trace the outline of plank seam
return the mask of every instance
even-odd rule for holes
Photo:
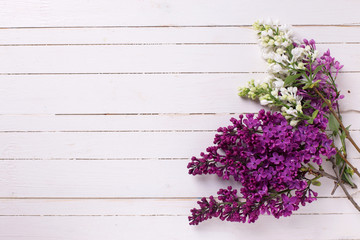
[[[75,158],[70,157],[72,158],[0,158],[0,161],[62,161],[66,160],[73,161],[92,161],[90,160],[97,161],[113,161],[121,160],[125,161],[130,160],[154,160],[165,161],[172,160],[170,161],[179,160],[188,160],[191,158],[187,157],[177,157],[153,158],[136,158],[138,157],[128,158],[81,158],[73,157]]]
[[[213,74],[264,74],[267,72],[261,71],[234,71],[230,72],[92,72],[94,73],[88,72],[42,72],[24,73],[26,72],[20,73],[12,73],[6,72],[0,73],[0,75],[183,75],[187,74],[191,75],[196,74],[208,74],[206,75]],[[360,70],[352,71],[341,71],[338,73],[360,73]]]
[[[165,45],[166,46],[173,45],[177,46],[178,45],[189,45],[193,46],[210,45],[257,45],[257,43],[253,42],[243,42],[245,43],[239,42],[231,42],[233,43],[227,42],[221,42],[217,43],[207,42],[199,43],[201,42],[186,42],[180,43],[182,42],[179,42],[175,43],[52,43],[46,44],[48,43],[34,44],[0,44],[0,47],[48,47],[67,46],[71,47],[72,46],[149,46],[161,46]],[[354,42],[348,41],[350,42],[317,42],[318,45],[331,45],[352,44],[360,44],[360,42]]]
[[[190,196],[186,197],[0,197],[0,200],[198,200],[202,198],[202,196],[195,196],[189,197]],[[316,198],[321,199],[347,199],[347,197],[345,196],[319,196]]]
[[[26,27],[22,26],[14,26],[12,27],[0,26],[0,30],[5,29],[75,29],[98,28],[252,28],[252,24],[220,24],[216,25],[211,25],[117,25],[87,26],[30,26]],[[291,24],[292,27],[359,27],[360,23],[349,23],[347,24]]]
[[[200,130],[196,129],[188,130],[174,129],[176,130],[139,130],[136,129],[132,130],[0,130],[0,134],[2,133],[6,134],[7,133],[196,133],[200,132],[211,133],[216,133],[217,131],[216,129]],[[355,132],[360,131],[360,129],[351,129],[350,132]]]
[[[65,215],[58,214],[54,215],[50,214],[37,214],[25,215],[19,214],[21,215],[0,215],[0,217],[186,217],[190,214],[78,214],[80,215],[74,214],[63,214]],[[319,216],[328,215],[360,215],[360,213],[341,213],[331,212],[329,213],[293,213],[292,215],[304,216],[313,215],[321,215]]]

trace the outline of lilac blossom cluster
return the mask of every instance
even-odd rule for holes
[[[331,56],[329,50],[319,57],[319,53],[316,49],[316,45],[313,39],[309,41],[304,39],[302,43],[293,38],[292,33],[289,27],[285,25],[279,26],[270,22],[259,21],[254,23],[254,28],[256,31],[263,55],[268,64],[268,68],[266,77],[260,81],[251,80],[247,86],[240,88],[239,95],[253,99],[258,99],[262,105],[266,105],[277,107],[293,127],[303,120],[307,120],[311,125],[319,112],[322,115],[328,115],[329,111],[328,107],[323,105],[323,100],[313,92],[313,88],[317,87],[322,90],[323,94],[333,105],[336,110],[337,106],[337,101],[344,97],[338,92],[335,80],[339,71],[343,66]],[[326,124],[320,127],[325,128]],[[315,110],[316,114],[312,115]],[[332,73],[335,69],[336,73]]]
[[[306,122],[324,130],[328,127],[330,130],[328,137],[332,139],[339,139],[338,153],[335,158],[339,169],[338,173],[344,181],[354,187],[356,187],[352,180],[354,169],[347,164],[345,139],[350,137],[348,130],[341,122],[340,111],[338,101],[344,97],[338,89],[335,81],[340,70],[343,66],[331,56],[329,49],[321,56],[313,39],[309,40],[305,39],[301,42],[294,39],[291,29],[285,25],[280,26],[270,21],[256,21],[253,26],[257,34],[264,58],[268,64],[268,68],[266,76],[263,80],[257,81],[251,80],[247,86],[239,88],[239,95],[243,97],[247,97],[254,100],[259,100],[261,105],[268,105],[280,111],[292,127],[300,123]]]
[[[330,55],[330,50],[327,50],[322,56],[314,58],[305,58],[302,60],[305,70],[298,70],[292,74],[303,75],[291,83],[299,88],[297,93],[302,99],[302,104],[303,106],[301,114],[305,116],[306,121],[323,130],[324,130],[328,127],[330,131],[327,137],[334,139],[339,138],[341,145],[337,156],[336,157],[336,164],[339,168],[338,172],[342,180],[349,184],[353,189],[357,186],[352,182],[353,170],[340,155],[346,156],[346,143],[345,145],[346,132],[338,123],[334,115],[339,115],[339,119],[341,120],[339,105],[339,101],[345,97],[340,93],[335,82],[339,71],[344,67]],[[297,43],[293,43],[294,48],[308,48],[310,52],[317,53],[315,42],[313,39],[309,41],[305,38],[302,44]],[[337,110],[337,114],[333,112]],[[325,103],[326,100],[328,104]]]
[[[322,155],[328,158],[333,156],[336,152],[326,134],[313,125],[300,124],[296,127],[289,125],[283,114],[267,112],[260,110],[256,117],[254,114],[240,115],[240,119],[231,118],[232,125],[219,128],[214,140],[215,145],[207,148],[205,153],[201,153],[201,158],[193,157],[188,166],[190,175],[215,174],[225,180],[233,179],[240,183],[239,197],[237,190],[230,187],[218,191],[218,201],[211,195],[209,199],[203,198],[198,203],[200,208],[191,210],[192,214],[189,218],[190,224],[196,225],[200,222],[215,217],[232,222],[253,222],[257,220],[260,214],[271,214],[277,218],[290,215],[302,205],[309,203],[316,199],[317,194],[310,187],[317,182],[318,177],[310,178],[308,173],[313,169],[311,163],[321,166],[322,160]]]
[[[338,109],[338,101],[344,98],[337,89],[337,86],[335,82],[339,71],[343,66],[330,55],[330,50],[327,50],[321,57],[315,58],[312,62],[312,60],[303,59],[303,64],[307,70],[303,72],[309,79],[311,78],[313,83],[316,83],[317,86],[321,91],[325,98],[331,102],[334,109]],[[314,111],[318,111],[317,116],[314,120],[314,122],[320,129],[326,129],[328,121],[325,116],[329,115],[330,113],[328,106],[323,101],[320,97],[314,94],[311,88],[303,88],[304,83],[299,80],[298,95],[302,97],[302,101],[309,104],[303,108],[303,113],[307,116],[313,116]],[[296,47],[305,48],[309,45],[311,53],[316,51],[316,45],[313,39],[310,40],[304,39],[302,45],[294,42],[292,46]],[[335,69],[336,73],[332,73]]]

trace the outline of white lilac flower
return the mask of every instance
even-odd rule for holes
[[[286,111],[285,112],[289,115],[291,115],[295,117],[297,116],[297,110],[292,108],[291,106],[290,108],[286,109]]]
[[[266,75],[263,80],[262,82],[267,84],[271,83],[272,79],[273,79],[270,75]]]
[[[284,81],[278,78],[276,78],[274,82],[273,80],[273,86],[278,89],[282,88],[284,85]]]
[[[272,74],[277,74],[275,73],[282,74],[286,74],[287,72],[287,70],[283,68],[280,64],[276,63],[271,63],[268,67],[268,72]]]
[[[269,59],[273,59],[274,57],[274,53],[272,52],[268,52],[270,51],[263,50],[262,53],[262,55],[265,61],[266,60],[267,61]]]
[[[316,61],[315,60],[319,55],[319,53],[316,49],[311,56],[312,56],[312,61]]]
[[[283,88],[280,88],[281,95],[280,99],[286,101],[296,104],[295,103],[301,102],[302,98],[301,96],[297,95],[297,87],[290,87],[286,88],[282,87]]]
[[[285,53],[286,51],[285,52],[284,48],[278,48],[276,51],[277,54],[281,54],[280,55]]]
[[[283,63],[288,63],[289,61],[287,56],[285,55],[278,54],[274,54],[273,56],[273,60],[277,62],[277,63],[281,63],[285,64]]]
[[[262,39],[263,38],[267,36],[268,36],[268,32],[266,31],[262,31],[261,34]]]
[[[290,46],[292,44],[288,41],[283,41],[283,44],[282,42],[281,46],[286,47]]]
[[[296,110],[300,113],[302,113],[302,106],[300,102],[298,102],[296,106]]]
[[[301,103],[302,97],[297,95],[297,87],[285,87],[284,79],[291,74],[288,68],[305,69],[303,61],[304,58],[311,58],[318,55],[310,48],[293,47],[292,45],[295,41],[292,36],[292,32],[287,25],[279,26],[275,22],[259,20],[252,25],[257,32],[259,44],[261,47],[263,57],[268,63],[267,75],[262,81],[258,82],[253,81],[249,82],[248,86],[240,89],[239,95],[254,99],[258,99],[261,105],[280,106],[286,106],[281,111],[285,118],[293,122],[291,123],[296,124],[298,114],[303,112]],[[289,51],[291,51],[292,58],[291,59]]]
[[[298,62],[296,66],[294,67],[297,69],[304,70],[305,68],[305,64],[302,62]]]
[[[294,119],[290,121],[290,125],[294,127],[295,126],[298,124],[299,120],[294,120]]]
[[[273,36],[273,30],[271,29],[270,28],[267,32],[268,36]]]
[[[300,57],[302,57],[303,53],[304,55],[305,49],[300,47],[296,47],[291,50],[292,57],[293,55],[291,62],[297,62]]]
[[[273,102],[265,99],[261,99],[263,100],[260,100],[260,104],[263,105],[267,105],[273,103]]]

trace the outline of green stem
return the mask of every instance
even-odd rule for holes
[[[351,202],[356,209],[360,212],[360,207],[355,201],[352,196],[351,196],[342,182],[341,177],[338,173],[339,171],[336,164],[334,160],[332,158],[333,168],[333,169],[338,179],[337,184],[339,184],[342,189],[350,202]]]
[[[349,167],[353,169],[354,173],[358,175],[360,178],[360,174],[356,167],[353,166],[344,156],[338,148],[337,149],[333,143],[332,146],[333,147],[336,149],[337,153],[342,159],[344,161],[349,165]]]
[[[339,117],[332,107],[328,100],[325,99],[325,98],[315,86],[313,89],[315,89],[314,90],[326,104],[328,107],[330,111],[334,116],[335,118],[338,122],[340,126],[345,133],[346,137],[353,145],[360,154],[360,149],[356,143],[355,142],[350,135],[349,131],[346,128],[343,124]]]

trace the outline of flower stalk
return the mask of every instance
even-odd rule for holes
[[[360,177],[360,174],[357,168],[350,163],[341,152],[339,149],[334,146],[334,144],[331,145],[336,149],[337,153],[341,158],[344,162],[346,162],[349,166],[354,172],[354,173]],[[340,176],[341,176],[345,168],[344,166],[341,172],[340,171]]]
[[[339,124],[341,128],[345,133],[346,138],[347,138],[356,149],[360,154],[360,150],[359,146],[358,146],[350,135],[350,133],[346,127],[345,127],[337,114],[334,110],[332,106],[329,102],[321,93],[315,86],[313,89],[324,102],[327,106],[328,106],[329,110],[335,118],[336,120]]]
[[[337,169],[338,167],[335,162],[333,158],[332,160],[334,173],[335,173],[338,180],[336,182],[342,189],[348,199],[359,212],[360,212],[360,207],[350,194],[344,185],[341,179],[341,175],[338,174],[339,170]]]

